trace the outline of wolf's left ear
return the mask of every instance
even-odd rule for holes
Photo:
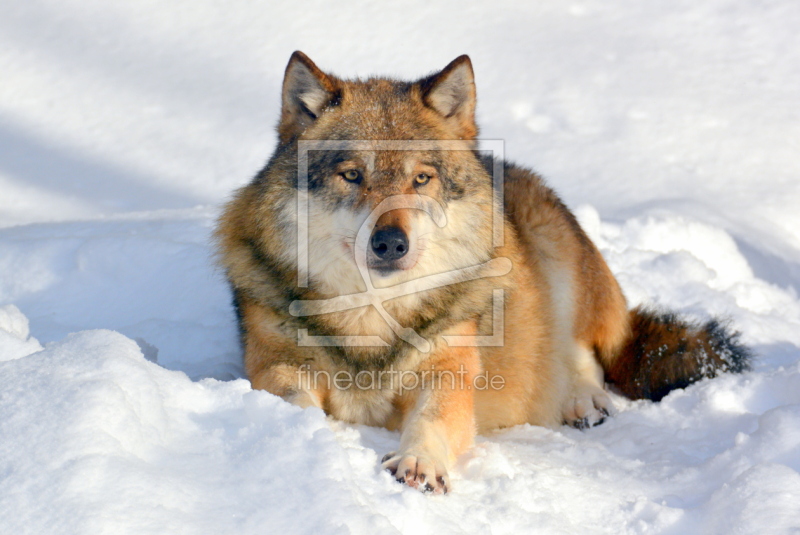
[[[336,101],[339,95],[337,79],[321,71],[303,52],[296,51],[292,54],[286,69],[283,83],[281,116],[278,128],[278,132],[282,142],[286,142],[302,132],[317,119],[324,109]]]
[[[444,117],[460,138],[467,139],[476,138],[478,130],[475,120],[476,90],[474,80],[474,75],[470,59],[466,54],[455,59],[440,72],[420,81],[420,85],[422,92],[423,102]]]

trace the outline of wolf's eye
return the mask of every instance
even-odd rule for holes
[[[344,171],[341,175],[346,181],[356,183],[360,182],[362,177],[360,171],[353,169],[349,169],[351,170]]]
[[[418,185],[424,185],[428,183],[430,181],[431,177],[430,175],[424,173],[420,173],[415,176],[415,184]]]

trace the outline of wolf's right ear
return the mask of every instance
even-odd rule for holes
[[[285,72],[282,91],[282,108],[278,131],[281,141],[286,142],[301,133],[316,120],[325,108],[335,102],[338,98],[339,93],[336,79],[324,73],[303,53],[295,50],[290,59]]]

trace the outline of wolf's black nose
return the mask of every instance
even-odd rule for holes
[[[385,227],[374,232],[371,241],[371,246],[373,251],[378,258],[382,260],[396,260],[406,255],[409,249],[408,239],[405,233],[400,229],[396,227]]]

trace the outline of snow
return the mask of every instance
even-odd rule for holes
[[[191,533],[787,533],[800,531],[800,91],[800,4],[788,0],[768,2],[498,1],[487,5],[413,0],[397,5],[364,2],[229,3],[212,0],[5,2],[0,20],[0,415],[0,534]],[[469,52],[476,71],[483,138],[504,140],[506,155],[543,173],[576,213],[618,276],[630,303],[656,303],[696,317],[726,316],[759,355],[752,373],[722,376],[671,394],[658,404],[615,397],[618,415],[590,431],[522,426],[485,436],[457,464],[448,496],[427,496],[397,484],[376,465],[398,443],[397,433],[332,421],[315,409],[301,410],[250,386],[243,376],[230,296],[215,262],[209,236],[221,203],[260,168],[272,149],[282,71],[293,49],[302,49],[323,68],[345,76],[388,74],[410,78],[441,68],[458,55]]]
[[[20,311],[15,305],[7,305],[0,308],[0,361],[17,359],[42,350],[42,346],[36,339],[29,336],[29,321]]]

